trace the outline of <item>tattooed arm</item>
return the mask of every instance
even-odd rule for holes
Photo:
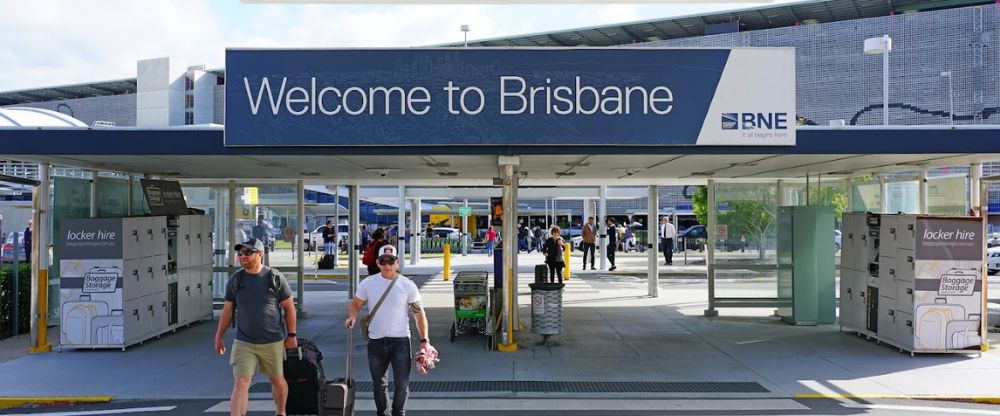
[[[429,325],[421,303],[419,302],[409,303],[410,309],[414,316],[417,328],[420,338],[429,340]]]

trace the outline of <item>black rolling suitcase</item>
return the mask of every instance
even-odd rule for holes
[[[308,339],[298,339],[298,349],[286,349],[286,358],[284,362],[284,377],[288,386],[288,395],[286,403],[286,413],[290,415],[311,415],[320,414],[321,407],[324,402],[325,388],[324,390],[325,376],[322,364],[322,354],[318,349],[315,343]]]
[[[328,381],[326,385],[326,396],[321,415],[328,416],[353,416],[356,388],[355,382],[351,377],[351,363],[352,337],[353,329],[349,329],[346,353],[346,378],[338,378]]]
[[[534,283],[548,283],[548,266],[545,264],[539,264],[535,266],[534,273]]]
[[[336,257],[331,254],[326,254],[320,259],[318,266],[319,269],[326,269],[330,270],[335,269],[336,265]]]

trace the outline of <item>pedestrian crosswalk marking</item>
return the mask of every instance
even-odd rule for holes
[[[792,399],[620,399],[595,398],[445,398],[437,399],[417,399],[410,397],[406,406],[408,411],[454,411],[473,409],[480,411],[500,410],[513,412],[524,411],[558,410],[563,411],[606,411],[610,412],[662,410],[674,412],[679,411],[715,411],[719,412],[754,411],[808,411],[810,408]],[[272,400],[251,400],[248,410],[252,412],[273,412],[275,408]],[[375,410],[374,400],[359,397],[355,404],[355,411],[369,412]],[[207,413],[225,413],[229,411],[229,401],[223,401],[203,411]]]
[[[175,406],[162,406],[158,407],[146,407],[138,408],[116,409],[97,410],[87,411],[62,412],[42,413],[16,414],[10,416],[76,416],[101,415],[124,414],[143,414],[153,412],[165,412],[173,410],[177,407]]]

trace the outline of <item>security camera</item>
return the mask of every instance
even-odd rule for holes
[[[382,170],[378,171],[379,176],[384,178],[388,176],[389,174],[390,173],[386,170]]]
[[[637,172],[630,170],[626,172],[626,175],[628,176],[632,176]]]

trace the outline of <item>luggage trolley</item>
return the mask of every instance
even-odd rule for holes
[[[490,330],[491,319],[488,313],[489,300],[488,273],[463,271],[458,273],[454,280],[455,319],[450,332],[450,339],[452,343],[457,336],[472,333],[476,333],[487,336],[490,346],[492,342],[492,330]]]

